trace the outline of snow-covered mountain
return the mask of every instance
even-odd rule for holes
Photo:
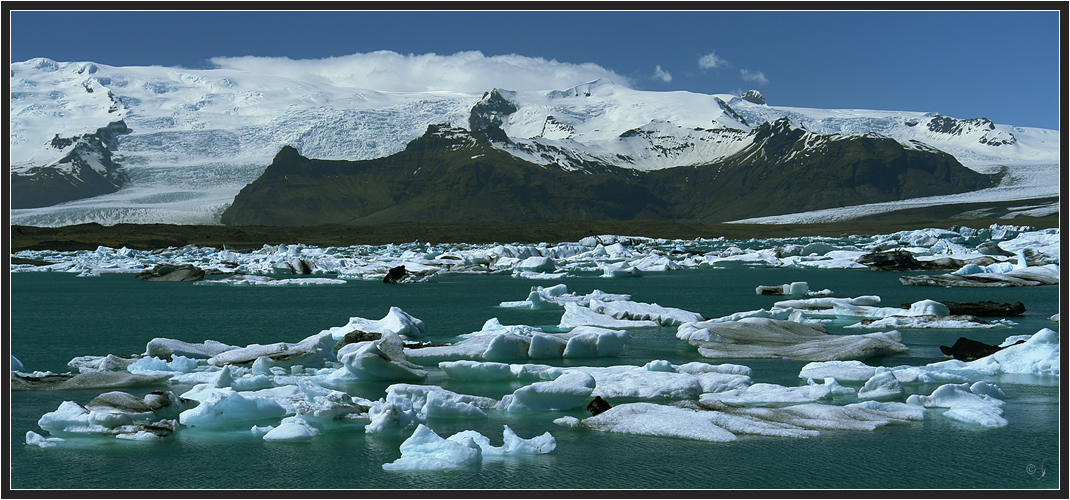
[[[12,223],[45,226],[88,222],[215,223],[242,187],[257,179],[283,146],[292,146],[306,158],[359,160],[384,157],[401,151],[432,124],[444,124],[489,134],[495,147],[527,162],[589,172],[605,166],[648,171],[716,163],[755,146],[752,130],[782,119],[812,135],[814,145],[838,137],[873,135],[892,138],[908,148],[948,152],[964,165],[980,173],[1007,172],[1001,185],[972,195],[975,201],[1027,200],[1058,195],[1060,132],[996,124],[983,118],[957,119],[933,113],[862,110],[826,110],[762,104],[767,98],[753,91],[743,95],[637,91],[601,79],[564,90],[514,92],[497,88],[480,95],[451,92],[393,92],[359,88],[339,80],[270,77],[233,69],[196,70],[160,67],[115,67],[91,63],[62,63],[40,58],[11,64],[9,149],[12,175],[59,163],[66,153],[54,146],[54,139],[84,137],[121,120],[127,131],[113,136],[109,159],[127,175],[116,192],[44,207],[12,210]]]

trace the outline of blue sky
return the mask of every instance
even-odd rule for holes
[[[1055,11],[909,11],[830,12],[826,11],[666,11],[332,12],[237,12],[12,11],[10,53],[12,63],[40,56],[59,61],[88,61],[115,66],[148,65],[212,68],[211,58],[248,56],[318,59],[384,51],[420,55],[478,51],[488,57],[514,55],[572,65],[596,65],[619,77],[621,83],[642,90],[682,90],[711,94],[758,89],[772,105],[826,108],[855,108],[934,112],[959,118],[986,117],[1003,124],[1059,129],[1060,104],[1059,12]]]

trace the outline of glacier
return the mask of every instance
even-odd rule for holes
[[[10,64],[9,146],[12,173],[50,163],[58,158],[50,140],[78,136],[122,120],[131,132],[117,138],[116,159],[123,167],[130,181],[114,193],[39,208],[12,210],[12,224],[54,226],[93,222],[109,225],[119,223],[219,224],[219,218],[241,188],[257,178],[283,146],[292,146],[309,158],[359,160],[395,154],[434,123],[469,128],[473,108],[484,102],[516,110],[496,117],[512,143],[496,146],[513,155],[542,165],[557,164],[578,170],[591,161],[644,170],[708,164],[748,146],[747,132],[760,125],[784,118],[814,134],[879,134],[912,148],[934,148],[954,155],[963,165],[982,173],[1007,172],[999,186],[972,193],[850,207],[740,221],[792,223],[838,220],[891,210],[948,203],[1023,200],[1010,214],[1046,215],[1058,212],[1057,204],[1026,201],[1058,196],[1060,138],[1059,131],[997,124],[981,118],[956,119],[933,113],[868,110],[831,110],[758,104],[735,95],[639,91],[602,79],[562,90],[534,91],[491,89],[484,95],[445,91],[412,92],[358,88],[341,79],[309,79],[228,68],[200,69],[107,65],[90,62],[60,62],[39,58]]]

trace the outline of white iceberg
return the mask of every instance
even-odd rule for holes
[[[414,433],[400,445],[401,457],[393,462],[382,465],[384,470],[439,470],[460,468],[480,463],[482,459],[482,453],[480,447],[470,438],[463,438],[457,441],[442,438],[432,430],[423,424],[419,424]]]
[[[503,446],[497,447],[491,445],[489,438],[475,431],[469,430],[460,432],[449,437],[448,440],[461,442],[465,439],[471,439],[481,450],[483,458],[492,457],[523,455],[544,454],[552,452],[556,447],[556,441],[549,432],[529,439],[520,438],[508,425],[504,425],[503,438]]]
[[[425,325],[423,321],[411,315],[396,307],[391,307],[386,315],[381,320],[371,320],[353,316],[345,326],[335,327],[323,331],[330,333],[334,340],[342,340],[346,334],[354,331],[375,332],[381,333],[390,332],[403,337],[412,338],[421,337],[425,331]]]
[[[964,422],[992,428],[1002,427],[1008,424],[1007,420],[1002,417],[1003,393],[998,387],[984,382],[976,382],[972,384],[947,384],[939,387],[930,396],[912,395],[907,398],[907,404],[929,407],[949,408],[943,413],[945,417]]]
[[[409,381],[419,381],[427,377],[427,372],[408,360],[404,352],[403,343],[398,335],[386,330],[379,340],[358,342],[344,345],[336,354],[337,358],[344,366],[331,375],[332,379],[338,380]]]
[[[753,317],[728,322],[710,321],[683,324],[678,329],[676,337],[698,347],[699,353],[705,357],[714,358],[767,358],[809,361],[854,360],[867,358],[877,354],[903,352],[907,350],[898,331],[878,332],[862,335],[829,335],[824,325]]]
[[[221,366],[231,364],[251,364],[261,357],[270,358],[274,363],[297,364],[308,366],[322,366],[327,359],[334,357],[332,349],[336,343],[330,332],[322,332],[306,338],[296,343],[280,342],[268,345],[252,344],[243,348],[238,348],[222,352],[208,359],[208,364],[215,366]]]
[[[863,387],[857,393],[858,398],[863,399],[884,399],[896,397],[900,397],[903,393],[903,387],[892,371],[884,367],[876,368],[874,376],[867,380]]]
[[[590,401],[596,384],[595,379],[589,374],[581,372],[566,372],[553,380],[544,382],[538,382],[522,387],[511,394],[504,396],[498,404],[497,409],[510,412],[521,411],[560,411],[583,407]]]

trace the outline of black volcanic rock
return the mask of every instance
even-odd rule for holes
[[[404,266],[398,266],[390,269],[383,279],[383,283],[397,283],[406,275],[406,270]]]
[[[88,134],[71,137],[60,137],[56,135],[49,143],[49,147],[60,151],[71,148],[63,157],[52,163],[21,168],[10,173],[11,185],[11,209],[45,207],[69,201],[115,192],[129,181],[126,171],[113,159],[117,137],[130,131],[124,121],[119,120]]]
[[[599,396],[595,396],[594,400],[588,404],[587,409],[593,415],[591,416],[596,416],[612,408],[611,405]]]
[[[716,164],[643,171],[603,164],[582,164],[579,170],[569,170],[555,164],[537,165],[490,146],[502,134],[499,118],[514,108],[500,93],[487,93],[484,111],[471,114],[482,133],[445,125],[430,125],[424,135],[410,142],[403,151],[387,157],[361,161],[319,160],[304,158],[292,148],[283,148],[257,180],[243,188],[220,219],[226,225],[310,226],[324,224],[364,225],[394,222],[474,222],[572,219],[583,220],[660,220],[714,222],[969,191],[996,185],[999,177],[976,173],[943,152],[922,148],[908,148],[891,139],[874,136],[817,135],[792,125],[787,119],[761,125],[749,133],[748,147]]]
[[[947,357],[967,362],[989,356],[1009,346],[1003,347],[996,345],[991,345],[963,337],[961,337],[951,346],[938,346],[943,354]],[[1016,345],[1026,342],[1022,340],[1012,345]]]

